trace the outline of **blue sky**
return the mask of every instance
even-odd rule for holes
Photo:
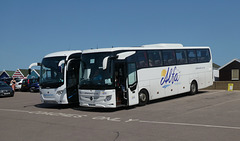
[[[115,46],[138,46],[146,44],[165,43],[180,43],[186,46],[211,46],[213,57],[213,61],[219,65],[223,65],[235,58],[240,58],[240,12],[239,8],[240,4],[240,0],[0,0],[0,70],[15,70],[18,68],[27,68],[32,62],[39,62],[46,54],[58,51],[69,50],[82,50],[92,48],[103,48]]]

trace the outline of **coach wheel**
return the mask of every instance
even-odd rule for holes
[[[148,101],[148,95],[147,91],[143,90],[141,92],[140,90],[139,97],[139,105],[142,106],[146,105]]]
[[[194,81],[193,81],[190,86],[190,94],[193,95],[197,93],[198,92],[197,83]]]

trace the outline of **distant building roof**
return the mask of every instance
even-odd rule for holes
[[[19,69],[25,77],[28,75],[28,69]]]
[[[2,72],[6,72],[9,76],[10,77],[12,77],[15,72],[16,71],[5,70]]]
[[[33,69],[39,74],[40,76],[40,70]]]
[[[38,76],[39,78],[40,76],[40,70],[33,69],[32,71],[34,71]]]
[[[27,78],[28,74],[28,69],[17,69],[14,73],[12,77],[15,78],[21,78],[19,79]]]
[[[236,61],[240,63],[240,59],[233,59],[233,60],[229,62],[223,66],[218,69],[220,70],[225,67],[232,63],[232,62]]]
[[[7,78],[12,77],[12,76],[14,73],[14,71],[12,71],[4,70],[0,72],[0,78]]]
[[[213,64],[213,68],[215,69],[219,69],[220,67],[220,66],[214,63]]]

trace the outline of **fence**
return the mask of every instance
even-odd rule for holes
[[[211,86],[205,89],[211,89],[224,90],[228,90],[228,84],[233,84],[233,90],[240,90],[240,81],[215,81],[212,86]]]

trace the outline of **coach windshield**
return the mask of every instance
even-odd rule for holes
[[[80,84],[80,89],[92,89],[90,88],[97,89],[104,89],[113,88],[113,65],[112,61],[114,60],[109,60],[108,63],[108,65],[106,69],[103,69],[103,62],[104,58],[111,55],[111,53],[94,53],[90,54],[83,54],[82,56],[82,60],[80,64],[80,73],[79,75],[80,79],[79,86]]]
[[[67,58],[62,56],[60,57],[54,57],[44,58],[42,62],[40,77],[40,84],[42,87],[43,88],[49,87],[52,88],[56,88],[64,84],[64,71],[61,71],[61,69],[59,69],[59,62],[66,59]],[[64,64],[60,67],[64,69]]]

